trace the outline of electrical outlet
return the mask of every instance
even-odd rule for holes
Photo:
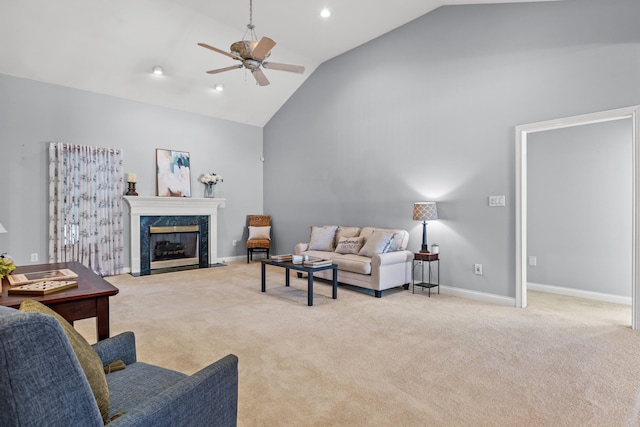
[[[37,262],[38,260],[38,253],[32,253],[31,256],[31,262]]]
[[[237,244],[237,240],[233,239],[235,240],[232,240],[232,246],[234,246],[234,248]]]
[[[474,264],[474,274],[478,275],[482,275],[483,273],[483,268],[482,264]]]
[[[529,256],[529,266],[533,266],[533,267],[537,266],[537,257],[535,256]]]

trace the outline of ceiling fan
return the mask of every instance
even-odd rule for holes
[[[230,46],[230,53],[204,43],[198,43],[198,45],[230,57],[235,60],[241,61],[241,64],[208,71],[206,73],[211,74],[215,74],[236,69],[245,68],[251,71],[258,85],[263,86],[269,85],[269,81],[263,72],[261,68],[291,72],[302,74],[305,70],[304,66],[279,63],[269,61],[265,61],[270,55],[272,48],[276,45],[275,41],[267,37],[262,37],[258,43],[252,19],[252,0],[250,0],[250,20],[242,40],[234,43]],[[249,32],[250,39],[246,40],[247,32]]]

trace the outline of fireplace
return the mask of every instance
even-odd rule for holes
[[[199,225],[187,225],[185,226],[158,226],[150,227],[149,231],[150,235],[150,269],[152,270],[176,267],[194,266],[199,265]]]
[[[208,257],[208,240],[209,236],[208,223],[208,217],[204,216],[140,216],[140,274],[144,275],[172,268],[205,268],[209,266]]]
[[[124,197],[130,208],[130,240],[131,274],[135,275],[146,274],[151,274],[151,254],[155,249],[151,249],[150,227],[171,227],[198,226],[197,248],[198,254],[198,262],[192,265],[202,268],[218,263],[217,246],[217,214],[218,208],[224,208],[226,199],[216,198],[188,198],[141,196],[126,196]],[[169,246],[164,246],[167,251],[171,243],[178,243],[187,246],[184,242],[164,238],[159,241],[169,241]]]

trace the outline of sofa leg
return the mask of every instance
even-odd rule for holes
[[[376,299],[377,298],[381,298],[382,296],[382,291],[376,291],[378,290],[374,291]]]
[[[297,276],[298,278],[302,278],[302,273],[301,272],[297,272]]]

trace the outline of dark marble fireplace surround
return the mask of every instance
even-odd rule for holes
[[[150,227],[155,226],[177,226],[198,225],[199,233],[199,262],[197,267],[202,268],[210,267],[208,262],[209,256],[208,250],[209,244],[209,231],[208,229],[209,217],[205,215],[195,216],[186,216],[180,215],[178,216],[140,216],[140,275],[147,275],[151,274],[151,264],[150,249],[151,238]]]

